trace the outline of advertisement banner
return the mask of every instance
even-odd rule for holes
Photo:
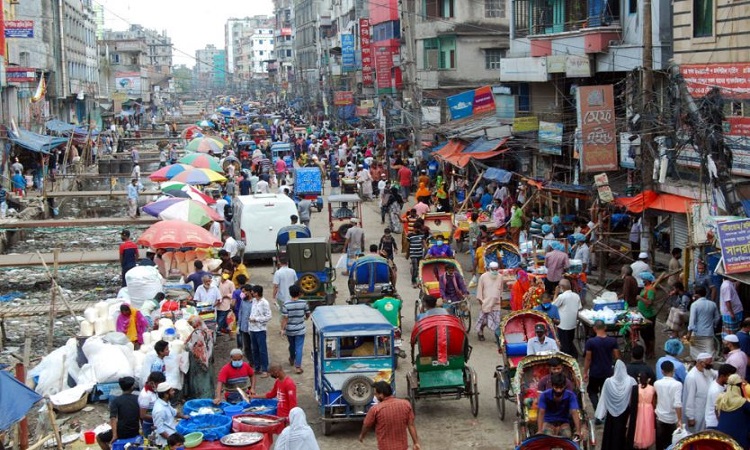
[[[35,82],[37,79],[36,70],[32,68],[12,67],[6,67],[6,78],[8,83],[22,83]]]
[[[141,95],[141,80],[139,72],[117,72],[115,75],[115,87],[116,91],[123,92],[130,95]]]
[[[605,172],[594,176],[595,185],[596,185],[599,198],[603,203],[610,203],[614,201],[614,196],[608,181],[608,177]]]
[[[680,65],[680,71],[685,80],[688,90],[693,97],[697,98],[705,96],[714,86],[721,88],[722,97],[734,99],[750,99],[750,63],[731,63],[723,64]]]
[[[562,153],[561,149],[563,136],[563,123],[554,123],[542,121],[539,121],[539,128],[538,132],[539,140],[539,146],[540,152],[560,156]]]
[[[732,274],[746,272],[750,271],[750,219],[743,219],[741,220],[731,221],[718,224],[718,235],[726,274]]]
[[[350,72],[356,70],[355,58],[354,35],[352,34],[341,34],[342,69],[345,72]]]
[[[352,91],[334,91],[334,105],[339,106],[354,105],[354,97]]]
[[[504,121],[508,121],[512,122],[515,117],[516,105],[516,97],[512,95],[495,95],[496,111],[496,116],[500,119]]]
[[[750,117],[726,117],[724,124],[724,133],[728,135],[739,136],[750,136]]]
[[[519,133],[535,132],[539,130],[539,122],[538,117],[534,116],[529,116],[525,117],[516,117],[513,121],[512,127],[512,131],[514,134]]]
[[[578,124],[581,129],[582,137],[581,171],[585,172],[618,170],[617,137],[615,122],[613,85],[599,85],[597,86],[582,86],[577,89],[578,119]]]
[[[391,78],[392,56],[389,47],[377,47],[375,53],[376,77],[376,82],[378,90],[391,88]]]
[[[491,86],[485,86],[478,88],[474,91],[473,108],[473,114],[476,115],[488,112],[495,112],[495,104]]]
[[[365,87],[373,86],[374,82],[373,69],[374,71],[374,64],[371,43],[371,36],[369,19],[364,18],[360,18],[359,22],[360,42],[361,48],[362,82]]]
[[[448,97],[446,99],[449,109],[451,120],[456,120],[472,116],[473,111],[473,105],[475,93],[474,91],[467,91],[456,95]]]
[[[34,20],[8,20],[4,22],[5,30],[4,34],[6,38],[34,38]]]

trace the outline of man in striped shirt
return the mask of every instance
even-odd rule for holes
[[[295,373],[300,374],[304,371],[301,367],[305,334],[306,330],[305,321],[311,315],[306,301],[300,299],[301,295],[301,290],[296,284],[289,287],[289,292],[291,299],[286,301],[281,308],[282,322],[281,327],[288,340],[289,346],[289,363],[295,367]]]
[[[407,238],[408,242],[408,254],[411,264],[411,278],[412,286],[416,288],[420,261],[424,257],[425,240],[425,236],[419,223],[420,222],[415,222],[412,232],[408,234]]]

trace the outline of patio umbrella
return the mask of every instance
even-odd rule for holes
[[[181,135],[182,139],[191,140],[196,137],[203,136],[203,131],[199,126],[195,125],[191,125],[182,130]]]
[[[216,139],[213,137],[201,137],[192,140],[187,144],[185,148],[187,151],[203,153],[221,153],[223,149],[226,144],[221,140]]]
[[[151,226],[137,239],[136,244],[153,248],[169,248],[192,247],[204,248],[211,247],[222,247],[221,241],[208,231],[197,225],[177,220],[164,220]]]
[[[196,125],[202,128],[213,128],[214,124],[210,121],[207,120],[204,120],[197,122]]]
[[[223,169],[218,159],[208,155],[200,153],[192,153],[184,156],[177,161],[180,163],[187,164],[193,167],[198,168],[205,168],[213,170],[217,172],[223,172]]]
[[[162,220],[179,220],[201,226],[213,221],[218,221],[222,220],[221,216],[213,209],[204,204],[198,202],[187,198],[173,198],[154,202],[148,204],[143,207],[143,211]]]
[[[222,175],[210,169],[194,168],[192,169],[181,173],[173,178],[174,181],[179,181],[194,185],[203,185],[210,184],[214,182],[223,182],[227,179]]]
[[[183,198],[189,198],[204,204],[210,205],[215,203],[214,199],[192,186],[186,183],[174,181],[170,181],[161,184],[161,189],[163,193],[172,197]]]
[[[192,165],[184,164],[173,164],[161,168],[149,175],[149,179],[156,182],[165,181],[169,180],[179,173],[189,170],[193,169]]]

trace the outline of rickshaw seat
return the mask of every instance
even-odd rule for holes
[[[357,286],[368,285],[368,292],[374,292],[377,286],[390,285],[391,281],[390,276],[390,268],[385,260],[381,261],[375,259],[371,260],[364,259],[356,262],[350,276],[353,278]]]
[[[436,296],[439,297],[440,295],[439,281],[427,281],[422,283],[427,293],[432,296]]]
[[[416,362],[417,371],[420,372],[439,371],[453,369],[462,369],[465,364],[465,358],[461,355],[449,356],[445,363],[440,363],[436,357],[432,356],[427,356],[417,355]]]
[[[519,362],[526,356],[524,351],[524,356],[509,356],[508,359],[510,367],[513,368],[517,367]]]
[[[522,356],[520,357],[526,356],[527,352],[527,343],[507,343],[506,346],[506,352],[507,356],[511,357],[516,356]]]

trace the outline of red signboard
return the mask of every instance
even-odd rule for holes
[[[391,68],[393,64],[392,56],[390,47],[375,47],[376,80],[378,89],[391,89]]]
[[[475,90],[473,102],[473,114],[475,115],[490,112],[495,113],[495,106],[494,97],[490,86],[484,86]]]
[[[399,0],[377,0],[379,1],[369,2],[369,15],[370,21],[373,25],[385,22],[399,20],[400,4]]]
[[[728,131],[725,126],[725,129],[726,134],[734,136],[750,136],[750,117],[727,117],[726,121],[728,125]]]
[[[686,82],[689,91],[693,97],[703,97],[714,87],[719,87],[723,96],[727,98],[738,99],[750,99],[750,63],[733,63],[726,64],[684,65],[680,66],[680,70]]]
[[[354,99],[352,91],[334,91],[334,105],[339,106],[345,106],[354,104]]]
[[[374,82],[373,71],[374,64],[372,52],[370,24],[368,19],[360,17],[359,22],[361,53],[362,75],[363,86],[373,86]]]
[[[281,36],[291,36],[292,34],[292,29],[290,28],[281,28]]]
[[[6,70],[7,83],[21,83],[34,82],[37,80],[36,73],[36,69],[31,68],[13,67],[7,67]]]
[[[613,86],[609,85],[579,87],[577,92],[578,108],[578,124],[581,130],[582,142],[581,168],[582,172],[618,170],[618,163]]]

